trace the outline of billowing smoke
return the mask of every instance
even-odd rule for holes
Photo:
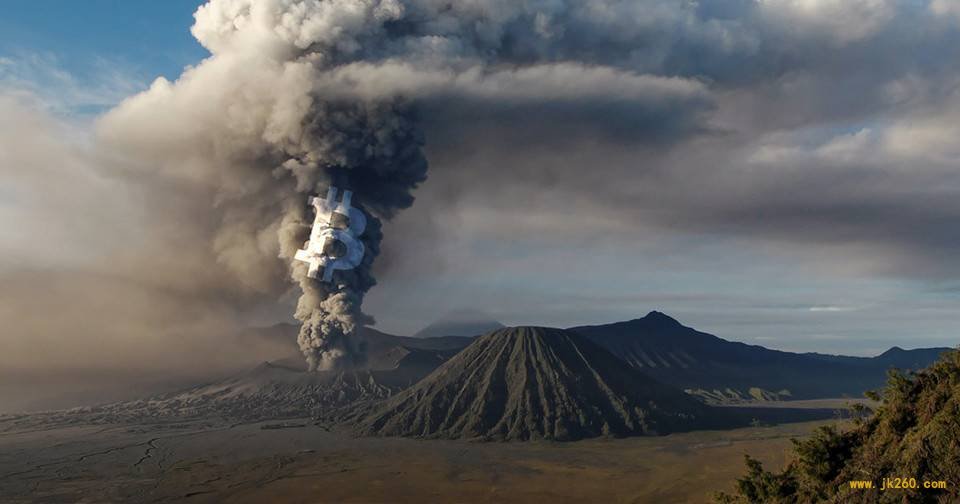
[[[311,369],[330,369],[358,364],[364,357],[350,338],[359,325],[373,321],[360,310],[364,294],[375,282],[370,270],[382,237],[380,220],[413,203],[412,190],[424,179],[427,165],[421,150],[423,143],[411,106],[396,95],[361,100],[325,94],[315,87],[321,76],[355,53],[352,30],[362,31],[395,14],[390,3],[346,2],[226,1],[213,1],[198,10],[193,33],[213,55],[196,67],[187,70],[175,84],[159,79],[147,92],[130,99],[107,115],[101,123],[102,138],[134,165],[143,162],[163,180],[210,196],[215,216],[209,223],[217,262],[236,277],[249,293],[268,293],[283,290],[276,282],[285,267],[302,292],[294,315],[302,324],[298,341]],[[367,250],[362,264],[354,270],[340,272],[327,284],[307,277],[307,265],[292,259],[309,234],[312,218],[307,209],[307,195],[324,194],[330,185],[354,191],[354,203],[368,215],[368,225],[362,237]]]
[[[47,67],[54,85],[18,91],[36,72],[17,72],[16,58],[0,57],[0,232],[0,319],[5,327],[1,367],[127,366],[134,373],[226,369],[251,356],[267,358],[261,348],[236,344],[241,327],[285,318],[297,297],[307,357],[319,368],[359,360],[349,334],[368,320],[360,308],[373,280],[371,272],[405,275],[403,282],[384,282],[375,302],[412,329],[443,303],[497,298],[519,314],[546,304],[561,306],[571,325],[591,320],[542,295],[504,295],[498,278],[535,270],[551,286],[556,272],[582,257],[576,243],[657,244],[649,253],[630,256],[631,264],[673,253],[663,238],[696,237],[720,233],[809,257],[829,274],[888,274],[956,279],[958,240],[948,230],[959,214],[954,193],[959,95],[960,18],[948,2],[744,0],[706,2],[666,0],[212,0],[197,11],[193,34],[212,53],[171,82],[162,78],[98,119],[95,138],[48,115],[89,94],[66,81],[55,61],[36,60],[29,67]],[[354,200],[370,216],[363,267],[336,275],[336,286],[307,281],[290,256],[303,243],[311,218],[305,196],[325,192],[328,184],[354,189]],[[423,148],[433,171],[415,209],[388,223],[391,216],[412,203],[411,191],[424,176]],[[503,242],[521,252],[514,271],[490,248],[471,245]],[[372,271],[382,225],[393,234],[383,244],[393,264],[381,257]],[[141,86],[137,84],[88,103],[100,107]],[[711,268],[719,256],[740,257],[746,248],[738,241],[730,254],[708,254]],[[530,269],[531,249],[554,257],[554,269],[539,257]],[[575,303],[596,304],[598,297],[576,289]],[[583,282],[604,290],[612,285],[591,273]],[[426,285],[432,292],[412,297],[410,285]],[[44,106],[20,103],[24,95],[37,95]]]
[[[312,369],[331,369],[359,364],[364,356],[351,339],[358,327],[372,320],[360,310],[364,295],[375,283],[370,268],[380,249],[381,222],[413,203],[412,191],[427,177],[420,115],[452,126],[477,120],[522,129],[540,122],[574,125],[569,131],[603,128],[620,137],[655,131],[673,133],[688,130],[709,103],[702,82],[636,73],[636,57],[610,58],[600,47],[629,46],[643,38],[628,26],[609,38],[603,28],[617,12],[602,13],[561,2],[466,2],[462,4],[420,0],[213,0],[198,9],[192,33],[212,54],[173,83],[159,78],[146,92],[128,99],[100,121],[101,140],[129,167],[214,208],[205,218],[164,201],[147,202],[177,220],[192,220],[211,236],[216,263],[241,286],[238,296],[283,295],[278,279],[291,276],[301,291],[295,315],[302,324],[298,342]],[[330,185],[354,191],[354,202],[371,218],[363,238],[367,253],[358,269],[338,272],[330,284],[306,277],[307,265],[292,259],[308,235],[312,219],[307,206],[307,195],[324,194]],[[527,119],[504,121],[497,111],[511,110]]]
[[[304,128],[303,140],[282,166],[294,174],[298,189],[319,193],[324,185],[353,190],[364,199],[359,202],[371,217],[362,238],[366,252],[362,263],[357,268],[339,272],[332,282],[322,282],[307,276],[307,265],[299,262],[292,263],[292,275],[302,289],[295,316],[302,324],[297,340],[311,369],[332,369],[361,365],[364,355],[351,339],[359,324],[373,322],[360,311],[363,295],[376,282],[371,274],[371,265],[378,252],[382,236],[379,217],[389,217],[398,209],[409,206],[412,202],[411,190],[424,179],[427,165],[421,150],[422,144],[409,111],[401,102],[336,103],[324,102],[319,99],[308,113],[311,123]],[[291,262],[294,253],[303,243],[311,219],[303,213],[304,201],[302,197],[285,208],[280,229],[280,256]]]

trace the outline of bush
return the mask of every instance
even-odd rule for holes
[[[716,499],[719,503],[854,502],[870,503],[919,502],[960,502],[960,371],[960,351],[950,351],[943,354],[939,360],[926,370],[908,374],[890,371],[886,388],[876,397],[883,402],[873,416],[865,420],[858,418],[846,432],[830,426],[818,428],[810,438],[800,441],[794,440],[793,457],[782,472],[766,471],[758,460],[746,457],[747,473],[737,481],[735,494],[717,494]],[[921,484],[915,489],[879,490],[884,478],[914,478]],[[873,490],[851,489],[849,483],[854,480],[872,480],[876,486]],[[923,481],[945,481],[948,488],[940,490],[923,489]]]

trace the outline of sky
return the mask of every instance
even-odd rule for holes
[[[189,370],[211,359],[230,364],[260,349],[236,348],[235,325],[290,321],[298,294],[279,258],[277,201],[250,197],[278,192],[276,165],[257,166],[282,151],[300,162],[316,154],[349,158],[353,153],[323,142],[338,135],[337,103],[388,103],[400,96],[408,110],[365,109],[365,122],[382,120],[422,140],[428,177],[411,192],[416,200],[382,210],[384,239],[362,307],[382,330],[408,335],[453,310],[479,310],[507,324],[570,326],[633,319],[655,309],[723,338],[787,350],[874,356],[892,347],[956,346],[960,303],[958,127],[960,116],[960,9],[947,0],[766,0],[465,3],[452,15],[426,1],[335,2],[337,9],[270,0],[251,16],[247,0],[217,0],[195,21],[196,1],[138,2],[11,2],[0,19],[0,259],[3,339],[20,369],[163,369],[170,361]],[[303,147],[303,131],[317,132],[320,146]]]
[[[112,65],[115,71],[123,71],[150,80],[161,75],[172,79],[177,77],[187,65],[195,64],[208,54],[190,34],[189,28],[193,21],[192,15],[201,2],[194,0],[173,0],[162,2],[131,2],[119,0],[90,0],[80,3],[50,0],[38,2],[11,2],[4,6],[4,14],[0,21],[0,49],[9,58],[43,55],[57,59],[58,68],[93,86],[97,86],[97,72],[103,69],[99,64]]]

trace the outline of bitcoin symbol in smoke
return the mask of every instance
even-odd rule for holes
[[[296,252],[295,259],[309,264],[308,277],[319,279],[319,268],[324,268],[322,281],[331,282],[334,270],[347,270],[355,268],[362,262],[365,252],[365,247],[359,238],[366,229],[366,218],[362,211],[351,206],[352,191],[344,191],[340,204],[335,202],[338,188],[330,186],[326,199],[309,197],[307,202],[315,208],[316,214],[311,232],[310,239],[304,244],[304,248]]]

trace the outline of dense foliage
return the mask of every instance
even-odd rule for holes
[[[856,420],[851,428],[820,427],[810,438],[794,442],[794,457],[782,472],[765,471],[760,462],[747,456],[747,473],[738,480],[734,494],[718,494],[717,501],[721,503],[784,503],[807,502],[852,503],[899,503],[903,502],[934,503],[960,502],[960,368],[960,351],[944,352],[938,361],[923,371],[906,374],[892,371],[882,394],[869,394],[882,402],[875,414],[867,418]],[[851,488],[851,481],[873,481],[873,489]],[[943,481],[947,486],[943,489],[924,488],[925,482],[932,484]],[[913,486],[916,481],[916,488],[881,488],[898,483]]]

